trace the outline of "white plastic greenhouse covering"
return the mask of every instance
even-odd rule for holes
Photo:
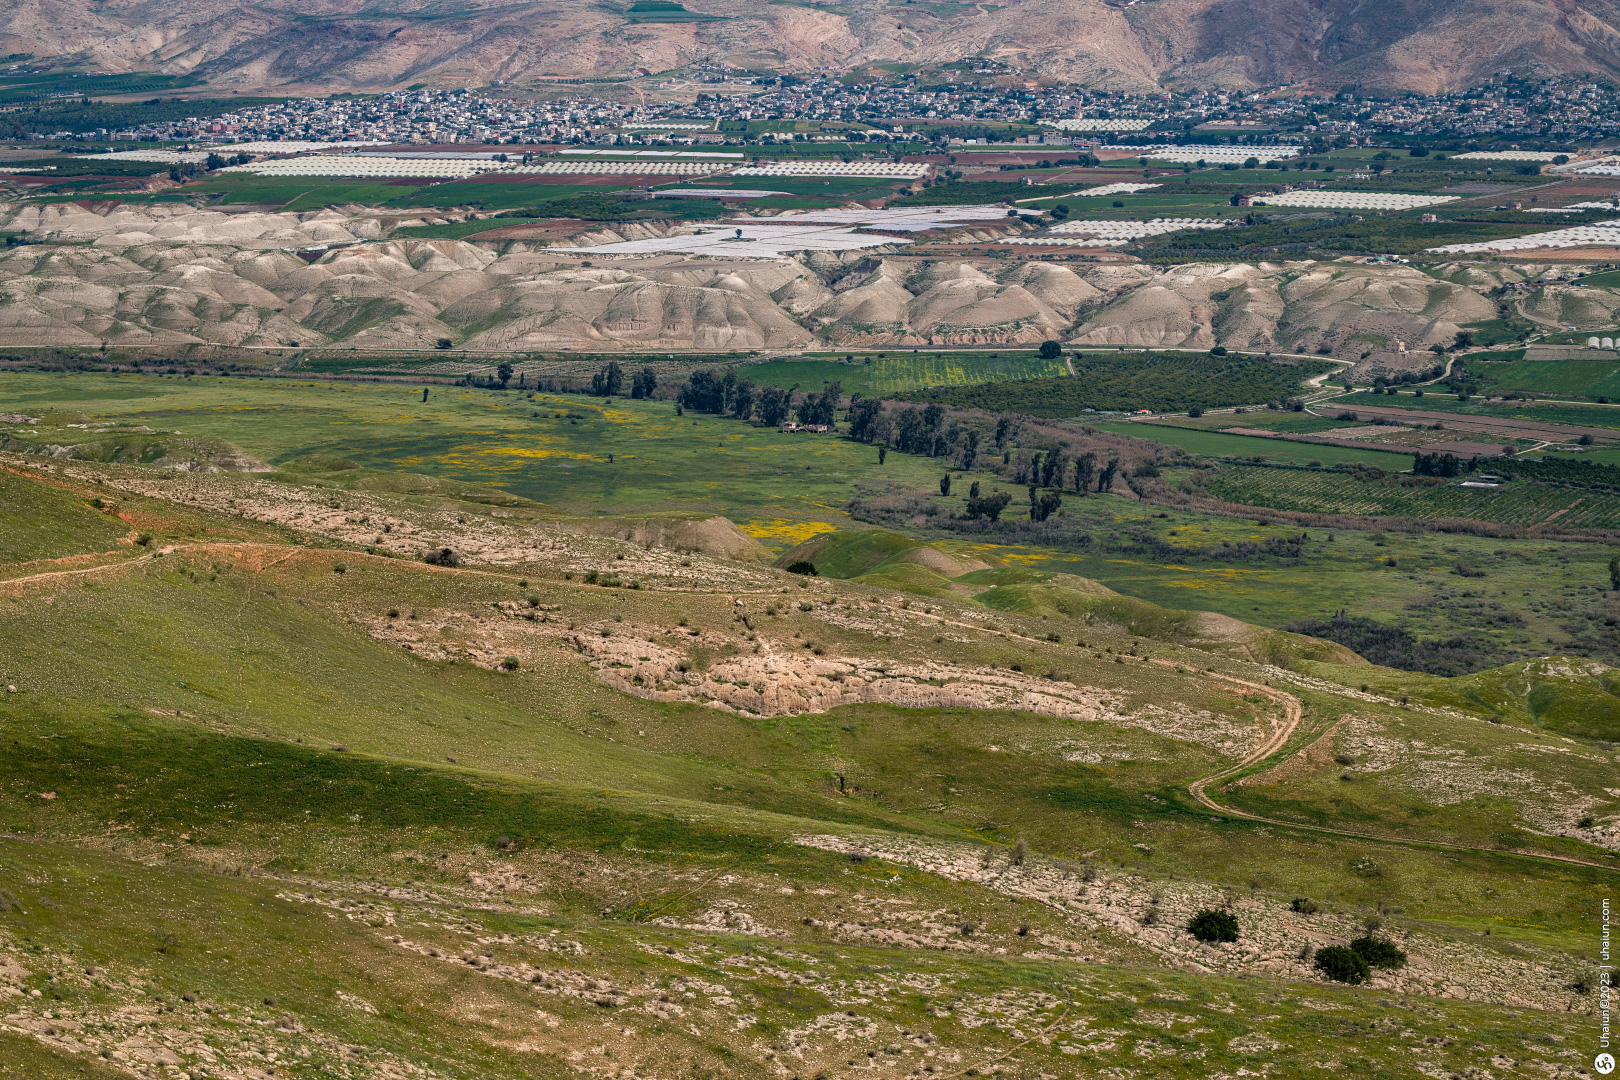
[[[1383,210],[1407,210],[1441,204],[1457,200],[1457,196],[1437,196],[1379,192],[1301,190],[1273,195],[1257,196],[1251,201],[1258,205]]]
[[[657,161],[646,160],[622,161],[553,161],[512,168],[510,172],[520,174],[563,175],[698,175],[711,173],[729,167],[720,163]]]
[[[1526,162],[1552,162],[1558,154],[1551,152],[1523,151],[1475,151],[1453,155],[1453,160],[1496,160]]]
[[[1057,120],[1041,121],[1042,126],[1052,126],[1064,131],[1077,132],[1133,132],[1147,129],[1153,121],[1148,119],[1073,118]]]
[[[1620,245],[1620,219],[1583,226],[1492,241],[1453,245],[1428,249],[1429,252],[1450,254],[1499,252],[1545,248],[1570,248],[1594,246],[1612,247]]]
[[[1101,197],[1128,194],[1159,188],[1161,184],[1149,183],[1118,182],[1072,192],[1062,197]]]
[[[915,232],[954,227],[984,221],[1006,221],[1009,215],[1007,207],[986,205],[923,207],[890,209],[848,208],[833,208],[786,213],[770,220],[776,223],[799,225],[836,225],[876,229],[894,232]],[[1019,215],[1039,216],[1039,211],[1019,210]]]
[[[746,155],[740,152],[682,151],[670,151],[654,149],[644,150],[626,150],[596,147],[569,148],[559,151],[560,155],[580,155],[617,158],[624,157],[677,159],[709,159],[741,161]]]
[[[106,156],[109,161],[136,162],[151,162],[165,164],[204,162],[211,153],[227,158],[244,153],[256,156],[269,155],[288,155],[328,150],[347,150],[385,144],[374,142],[328,142],[301,140],[274,141],[259,140],[241,143],[221,144],[197,150],[147,149],[116,151]]]
[[[1182,231],[1222,229],[1238,224],[1233,220],[1194,218],[1157,218],[1147,221],[1089,221],[1067,222],[1054,226],[1039,236],[1002,239],[1000,243],[1019,245],[1061,244],[1092,247],[1124,245],[1138,239]]]
[[[1191,163],[1200,160],[1212,161],[1224,163],[1233,161],[1241,163],[1251,157],[1264,161],[1292,158],[1300,155],[1301,147],[1290,145],[1263,145],[1247,146],[1236,144],[1193,144],[1187,145],[1157,144],[1133,149],[1139,151],[1139,156],[1160,160]]]
[[[774,164],[739,168],[732,174],[738,176],[813,177],[829,176],[872,177],[910,179],[923,177],[928,171],[929,165],[920,163],[867,162],[785,162]]]
[[[269,176],[347,177],[407,177],[455,179],[508,168],[506,164],[477,160],[440,160],[341,155],[314,155],[295,159],[265,161],[227,167],[220,171]]]

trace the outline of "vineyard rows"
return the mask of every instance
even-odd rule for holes
[[[976,356],[947,356],[939,358],[910,354],[873,359],[865,370],[866,380],[873,393],[900,393],[928,387],[967,386],[1011,380],[1053,378],[1068,375],[1068,368],[1062,359],[1044,360],[1030,352],[1003,358]]]

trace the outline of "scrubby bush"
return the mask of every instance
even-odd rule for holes
[[[520,665],[519,659],[515,656],[505,656],[500,665],[503,670],[509,671],[516,671]]]
[[[1305,897],[1295,897],[1290,906],[1294,912],[1307,915],[1316,914],[1320,909],[1318,904],[1314,901]]]
[[[1407,955],[1389,940],[1369,935],[1351,941],[1350,949],[1371,968],[1398,969],[1406,965]]]
[[[1342,946],[1330,946],[1317,951],[1314,966],[1328,978],[1337,981],[1352,984],[1363,983],[1370,975],[1370,967],[1366,960],[1353,950]]]
[[[459,565],[459,558],[451,548],[445,547],[434,551],[430,551],[423,556],[425,562],[434,565],[453,567]]]
[[[818,571],[814,564],[806,560],[798,560],[787,566],[787,572],[800,575],[811,576],[819,576]]]
[[[1198,940],[1206,943],[1221,942],[1236,942],[1239,938],[1239,926],[1236,918],[1231,912],[1212,909],[1200,910],[1190,921],[1187,930]]]

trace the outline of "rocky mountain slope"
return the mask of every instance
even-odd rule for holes
[[[1003,5],[941,4],[896,5],[886,0],[852,0],[834,5],[698,0],[686,7],[719,19],[664,23],[629,20],[625,2],[472,0],[452,6],[428,0],[402,0],[383,9],[341,0],[248,4],[235,0],[128,1],[85,6],[54,0],[7,0],[0,4],[0,50],[77,58],[106,70],[152,69],[205,76],[216,88],[374,90],[416,83],[484,85],[492,78],[521,81],[538,76],[655,73],[707,58],[779,71],[878,62],[933,62],[978,56],[1001,59],[1026,69],[1115,88],[1142,89],[1170,82],[1235,87],[1305,81],[1435,91],[1473,83],[1504,67],[1531,73],[1620,71],[1620,7],[1612,0],[1154,0],[1127,6],[1096,0],[1017,0]]]

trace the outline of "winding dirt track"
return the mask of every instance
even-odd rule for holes
[[[1189,793],[1205,807],[1225,815],[1284,828],[1296,829],[1377,843],[1428,849],[1440,849],[1478,854],[1509,855],[1560,862],[1615,871],[1620,869],[1613,865],[1585,859],[1523,849],[1487,847],[1481,848],[1435,841],[1377,835],[1271,818],[1219,804],[1206,793],[1209,786],[1232,776],[1282,749],[1295,732],[1302,717],[1302,705],[1295,696],[1271,687],[1212,672],[1205,672],[1210,676],[1265,695],[1285,707],[1283,723],[1273,723],[1270,737],[1237,764],[1195,781],[1188,788]],[[1155,660],[1151,662],[1174,667],[1170,661]]]

